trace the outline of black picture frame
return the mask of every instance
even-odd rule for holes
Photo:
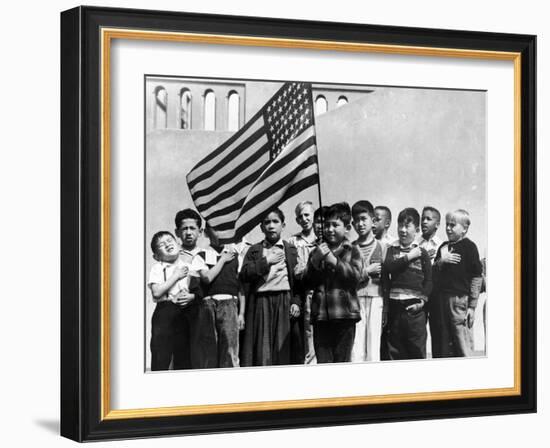
[[[535,412],[536,408],[536,134],[536,36],[527,35],[321,22],[92,7],[78,7],[61,13],[61,382],[61,435],[77,441],[151,437],[156,436],[305,427]],[[507,396],[361,405],[348,405],[238,412],[220,412],[196,415],[150,416],[122,418],[105,418],[105,396],[103,392],[101,331],[102,327],[102,233],[105,210],[102,203],[101,36],[101,28],[112,28],[225,35],[253,36],[263,38],[365,43],[414,47],[515,53],[520,56],[520,168],[517,186],[520,190],[521,213],[520,264],[520,382],[518,395]]]

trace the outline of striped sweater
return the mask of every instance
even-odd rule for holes
[[[432,289],[432,270],[430,257],[425,249],[421,249],[421,256],[412,261],[408,261],[406,254],[414,247],[412,246],[405,248],[395,245],[388,248],[383,266],[382,275],[382,279],[384,294],[386,298],[392,298],[402,297],[409,298],[413,297],[422,299],[427,301]]]

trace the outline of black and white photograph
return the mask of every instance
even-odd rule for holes
[[[327,83],[304,80],[263,80],[156,75],[144,76],[145,176],[144,306],[145,310],[144,371],[285,366],[309,366],[329,363],[428,362],[435,358],[490,358],[487,328],[489,323],[487,267],[487,94],[485,90]]]
[[[303,442],[333,426],[346,425],[331,445],[353,439],[354,425],[372,424],[366,440],[411,444],[411,440],[478,440],[478,434],[494,436],[499,415],[537,412],[537,352],[537,290],[536,35],[518,34],[510,24],[491,30],[471,21],[471,28],[401,21],[356,15],[315,17],[315,8],[294,19],[229,12],[217,14],[78,6],[61,13],[61,338],[61,435],[80,441],[304,428]],[[477,417],[457,432],[450,422],[444,431],[434,431],[436,420]],[[425,429],[399,431],[401,420]],[[395,422],[397,439],[388,436],[386,423]],[[17,268],[29,273],[33,265],[21,264]],[[428,439],[411,435],[430,432]]]

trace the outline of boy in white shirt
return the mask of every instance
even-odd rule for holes
[[[186,325],[182,313],[201,293],[198,272],[207,268],[202,258],[197,257],[186,262],[182,255],[180,246],[173,235],[166,231],[156,232],[151,241],[151,247],[155,261],[151,269],[148,282],[153,298],[156,304],[152,319],[152,333],[150,346],[152,355],[151,370],[167,370],[173,360],[173,369],[188,368],[189,351],[186,342]]]

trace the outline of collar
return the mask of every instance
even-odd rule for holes
[[[427,242],[437,244],[441,244],[442,241],[441,241],[439,237],[435,234],[429,239],[428,240],[423,237],[422,234],[419,234],[416,240],[416,242],[419,246],[422,242]]]
[[[402,246],[398,238],[392,245],[393,247],[397,247],[401,249],[408,250],[419,246],[419,244],[417,240],[413,240],[413,241],[410,245],[406,247]]]
[[[448,245],[451,246],[459,243],[465,240],[466,238],[466,236],[463,236],[463,237],[456,241],[450,242],[452,241],[447,241]]]
[[[366,246],[375,243],[376,239],[372,233],[371,232],[370,238],[363,242],[362,243],[357,240],[352,243],[353,245],[362,246]]]
[[[181,257],[177,257],[173,262],[169,262],[165,261],[155,260],[156,262],[160,264],[162,268],[165,268],[176,265],[177,264],[182,262]],[[181,255],[181,252],[180,253]]]
[[[205,251],[204,250],[204,249],[197,247],[191,250],[184,249],[182,246],[180,253],[182,254],[186,254],[194,257],[195,256],[201,252]]]
[[[315,233],[312,231],[311,235],[308,237],[305,236],[301,233],[303,232],[299,232],[294,235],[295,238],[298,238],[303,240],[309,244],[313,244],[315,243],[317,239]]]
[[[262,247],[268,249],[276,246],[277,247],[284,248],[284,245],[283,240],[281,237],[276,243],[272,244],[268,242],[268,241],[264,239],[262,242]]]
[[[334,249],[330,249],[333,253],[337,253],[343,250],[351,250],[351,249],[353,245],[347,238],[344,238],[341,243],[338,247]]]

